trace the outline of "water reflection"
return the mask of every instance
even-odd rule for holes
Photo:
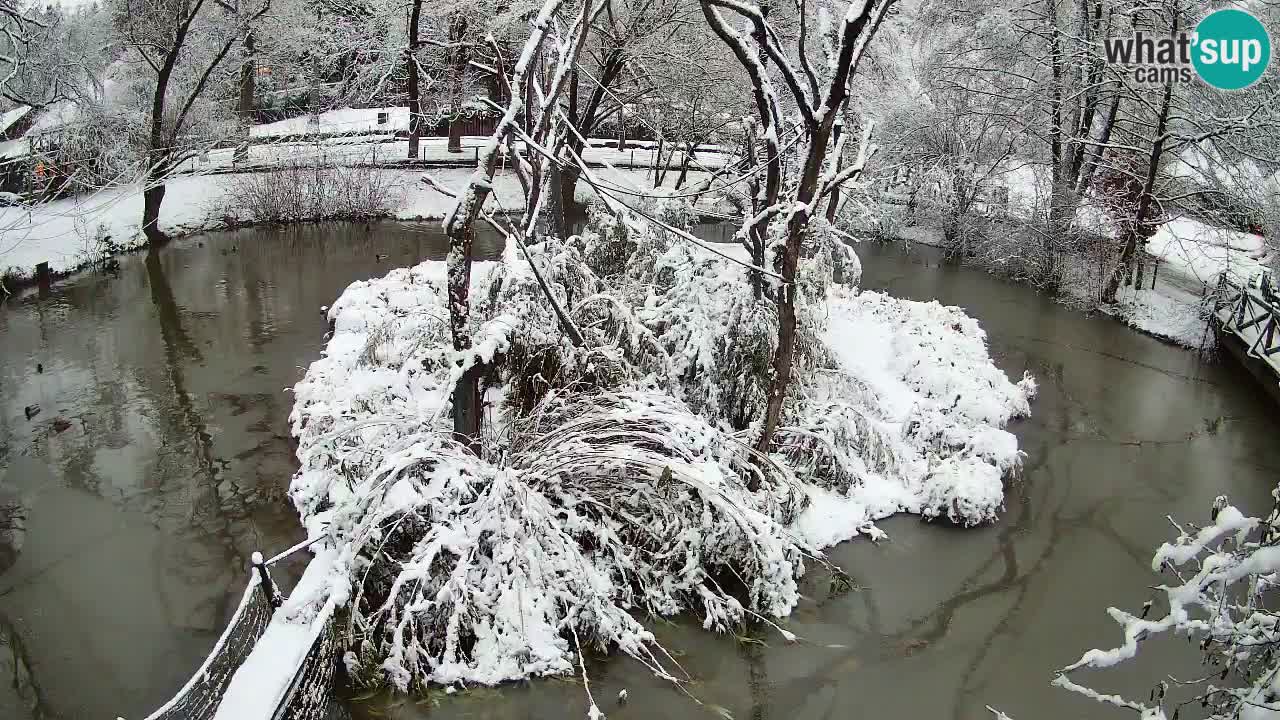
[[[20,663],[2,666],[5,676],[38,678],[40,718],[142,717],[184,682],[221,630],[242,587],[245,559],[254,549],[282,549],[301,534],[284,490],[296,466],[286,421],[292,400],[285,390],[320,353],[325,323],[319,307],[329,304],[351,281],[384,274],[391,268],[445,255],[443,238],[435,226],[360,224],[225,233],[176,243],[158,256],[124,258],[116,278],[88,273],[56,284],[47,298],[31,291],[0,308],[0,509],[17,503],[25,517],[21,552],[0,543],[0,642],[5,650],[22,647]],[[495,257],[500,245],[488,236],[477,244],[486,257]],[[0,718],[29,716],[9,710],[10,697],[0,694]],[[41,410],[28,421],[25,409],[37,405]]]

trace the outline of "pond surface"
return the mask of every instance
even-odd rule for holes
[[[0,718],[142,718],[185,681],[219,633],[242,587],[248,554],[285,548],[301,535],[284,491],[296,464],[287,426],[291,386],[319,353],[326,324],[321,311],[351,282],[445,253],[437,225],[317,225],[216,234],[175,242],[154,262],[126,256],[116,276],[88,273],[61,281],[46,298],[33,291],[0,306],[0,646]],[[1171,534],[1164,515],[1203,521],[1214,496],[1225,491],[1241,506],[1264,512],[1280,469],[1280,446],[1273,441],[1277,411],[1234,365],[1202,364],[1196,355],[1139,335],[1107,317],[1086,317],[977,271],[940,265],[931,251],[905,253],[898,247],[861,247],[867,287],[962,306],[986,327],[996,362],[1014,379],[1029,369],[1041,382],[1032,417],[1011,427],[1028,456],[1025,474],[1008,494],[1006,515],[994,526],[962,530],[900,517],[882,523],[891,541],[847,543],[830,552],[860,588],[835,598],[816,577],[787,626],[807,641],[791,645],[764,631],[755,643],[707,634],[686,621],[654,628],[695,680],[687,689],[702,705],[623,658],[602,659],[591,666],[592,689],[611,718],[787,718],[989,718],[988,703],[1024,720],[1111,717],[1111,711],[1047,685],[1053,671],[1089,647],[1114,644],[1119,635],[1104,611],[1109,604],[1135,609],[1149,596],[1151,552]],[[356,717],[554,719],[585,716],[584,688],[571,680],[548,681],[421,700],[362,698],[348,703]],[[1101,678],[1110,689],[1145,691],[1158,673],[1140,665]],[[1155,647],[1185,671],[1185,652]],[[488,237],[479,250],[492,258],[499,244]],[[632,699],[623,706],[614,699],[623,687]]]

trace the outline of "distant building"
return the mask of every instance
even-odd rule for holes
[[[68,126],[78,114],[78,109],[73,102],[66,101],[40,108],[23,105],[0,114],[0,191],[44,198],[61,193],[74,170],[74,158],[62,158],[63,136]]]

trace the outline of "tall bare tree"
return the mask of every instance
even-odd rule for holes
[[[737,0],[700,0],[703,15],[716,35],[729,47],[750,78],[764,152],[766,179],[760,211],[746,220],[738,236],[746,241],[777,221],[782,245],[779,263],[783,286],[776,292],[778,337],[766,407],[755,449],[763,456],[769,452],[782,416],[782,405],[791,382],[796,351],[797,315],[797,273],[803,244],[814,216],[821,213],[821,203],[838,187],[861,172],[869,155],[870,127],[863,137],[857,162],[837,171],[833,157],[840,155],[848,135],[833,143],[834,127],[849,100],[849,83],[894,0],[851,0],[838,28],[832,28],[832,36],[822,39],[827,51],[826,62],[815,68],[808,55],[808,10],[804,1],[799,4],[794,50],[783,45],[782,36],[769,22],[767,7]],[[781,141],[783,109],[769,69],[774,67],[796,108],[804,144],[798,174],[784,186],[783,154]],[[750,40],[734,29],[725,12],[751,25]],[[750,243],[755,255],[764,251],[757,243]]]
[[[166,191],[165,180],[176,166],[200,151],[183,137],[193,109],[218,69],[236,44],[243,41],[250,27],[270,9],[270,0],[263,0],[252,9],[242,13],[217,13],[209,0],[119,0],[115,14],[115,21],[123,44],[134,58],[139,59],[155,74],[151,86],[144,178],[145,183],[142,228],[153,251],[169,239],[159,227],[160,210]],[[176,101],[176,113],[172,101]]]
[[[559,119],[558,104],[568,85],[568,79],[602,6],[592,0],[583,0],[568,27],[561,30],[563,0],[547,0],[531,22],[531,32],[509,77],[500,63],[496,70],[508,90],[508,106],[480,154],[478,169],[464,189],[456,194],[458,202],[443,224],[450,243],[447,258],[448,299],[453,346],[462,368],[451,395],[455,436],[479,453],[482,415],[481,381],[485,369],[480,358],[472,351],[470,323],[470,285],[476,227],[492,188],[501,149],[505,148],[526,195],[526,215],[514,241],[523,243],[522,237],[533,232],[543,205],[540,198],[547,185],[546,163],[557,163],[564,146],[564,134],[557,129]],[[544,74],[536,72],[538,59],[543,54],[550,71]],[[550,53],[545,46],[550,36],[556,40]],[[516,139],[524,140],[525,151],[517,148]]]

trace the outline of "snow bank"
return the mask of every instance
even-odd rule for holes
[[[1139,330],[1190,348],[1199,348],[1207,337],[1207,312],[1203,304],[1204,294],[1215,286],[1220,275],[1224,274],[1241,284],[1266,269],[1273,259],[1262,236],[1211,226],[1190,218],[1179,218],[1161,225],[1146,245],[1147,253],[1158,260],[1157,268],[1148,267],[1144,288],[1120,287],[1115,306],[1103,309]],[[1149,280],[1155,272],[1154,288]]]
[[[1147,251],[1161,260],[1161,274],[1167,269],[1200,282],[1214,284],[1221,273],[1227,272],[1239,280],[1247,280],[1269,263],[1268,250],[1261,236],[1207,225],[1193,219],[1181,218],[1162,224],[1147,244]]]
[[[994,519],[1003,502],[1002,478],[1018,468],[1022,459],[1014,436],[1001,428],[1013,418],[1028,415],[1036,387],[1029,375],[1013,384],[990,361],[983,329],[959,308],[899,299],[879,293],[835,288],[828,299],[829,322],[823,339],[848,375],[870,390],[869,401],[877,423],[888,436],[895,459],[890,473],[871,473],[841,499],[826,491],[810,493],[816,500],[798,521],[800,531],[820,548],[854,536],[875,520],[904,510],[929,518],[944,516],[953,522],[971,524]]]
[[[33,276],[36,264],[48,262],[53,273],[68,273],[101,260],[113,252],[139,249],[147,244],[141,230],[143,196],[141,184],[129,184],[84,195],[26,207],[0,207],[0,273],[22,278]],[[160,229],[174,237],[226,227],[228,219],[224,212],[227,193],[238,174],[183,175],[169,180],[159,222]],[[394,189],[389,218],[410,221],[442,219],[453,207],[454,201],[420,182],[423,173],[428,173],[450,188],[463,187],[473,171],[465,168],[371,169],[367,172],[384,174],[382,185]],[[523,212],[524,196],[516,177],[500,173],[493,182],[494,191],[486,207],[498,212]],[[597,173],[611,182],[637,191],[652,185],[643,171],[618,170]],[[591,200],[590,191],[583,182],[577,191],[582,202]],[[667,182],[674,182],[675,173],[670,173]]]

